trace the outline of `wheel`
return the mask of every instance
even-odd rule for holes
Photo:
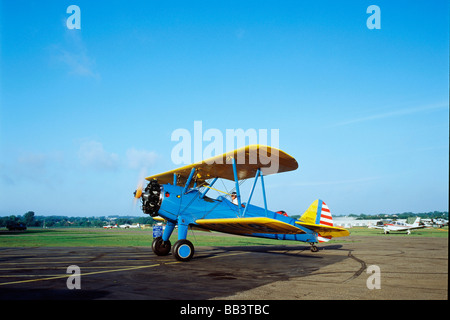
[[[311,247],[311,252],[318,252],[319,250],[317,246],[313,245]]]
[[[152,243],[152,249],[155,254],[159,256],[164,256],[169,254],[171,248],[171,244],[169,239],[168,241],[164,241],[163,242],[162,237],[158,237],[154,239]]]
[[[193,256],[195,251],[194,248],[193,244],[188,240],[184,239],[177,241],[174,246],[172,252],[176,259],[180,261],[190,261]]]

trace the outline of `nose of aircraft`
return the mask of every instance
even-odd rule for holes
[[[163,187],[155,180],[151,180],[142,193],[142,189],[139,196],[139,188],[135,193],[135,198],[141,197],[142,203],[142,209],[144,213],[148,214],[153,217],[157,215],[162,202],[164,196],[164,192]]]

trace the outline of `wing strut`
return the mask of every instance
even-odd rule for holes
[[[204,197],[209,190],[211,189],[214,184],[218,179],[218,177],[215,177],[209,185],[210,186],[205,186],[205,191],[202,191],[204,192],[200,195],[200,199],[204,198]]]
[[[234,157],[233,156],[232,161],[233,171],[235,183],[236,194],[238,202],[238,209],[239,217],[241,214],[241,200],[239,187],[239,183],[237,174],[236,161]]]
[[[259,176],[260,176],[261,172],[260,168],[258,168],[256,173],[254,182],[248,199],[247,204],[244,210],[243,215],[244,217],[246,213],[247,212],[248,204],[250,203],[254,190],[255,187]]]
[[[260,176],[263,195],[265,212],[266,216],[268,215],[267,212],[267,203],[265,191],[265,187],[264,183],[263,174],[261,170],[261,168],[258,168],[256,173],[254,182],[252,186],[248,200],[243,213],[242,216],[243,217],[244,217],[247,211],[248,206],[250,203],[255,187],[259,177]],[[239,200],[239,205],[240,203],[240,198],[238,198]],[[236,188],[237,190],[238,186],[238,184]]]
[[[189,187],[189,185],[196,170],[194,166],[191,170],[190,174],[182,192],[182,194],[186,193]]]
[[[260,174],[261,178],[261,182],[263,195],[265,210],[265,213],[267,217],[267,203],[266,198],[265,189],[263,177],[262,171]]]

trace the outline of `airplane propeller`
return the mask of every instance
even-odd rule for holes
[[[137,200],[140,199],[142,200],[142,208],[143,212],[152,216],[156,216],[161,204],[162,198],[162,188],[155,179],[148,183],[144,190],[145,174],[145,167],[140,173],[136,189],[133,194],[134,194],[133,205],[135,209]]]
[[[136,189],[133,194],[134,194],[134,200],[135,202],[140,198],[142,194],[143,182],[141,181],[139,181]]]
[[[143,187],[144,183],[145,169],[142,169],[139,175],[138,181],[136,189],[133,194],[134,194],[133,205],[136,206],[136,203],[139,198],[141,198],[142,194]]]

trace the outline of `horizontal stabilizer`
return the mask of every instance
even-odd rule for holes
[[[319,224],[309,223],[300,221],[296,221],[295,223],[301,226],[305,227],[318,233],[323,237],[339,237],[348,236],[350,232],[346,229],[338,227],[321,225]]]

